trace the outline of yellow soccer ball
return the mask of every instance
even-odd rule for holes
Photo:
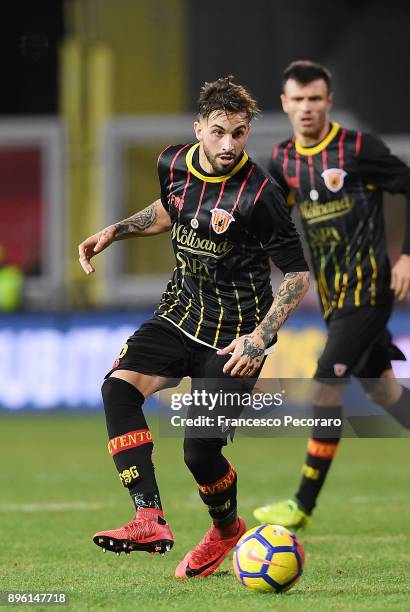
[[[251,529],[245,533],[236,545],[233,556],[233,564],[235,573],[240,582],[247,588],[253,591],[282,593],[295,585],[302,575],[304,562],[304,551],[294,534],[283,526],[266,524]]]

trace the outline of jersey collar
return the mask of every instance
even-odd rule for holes
[[[340,125],[334,121],[331,129],[325,138],[320,142],[316,145],[312,147],[303,147],[296,138],[295,144],[296,152],[302,155],[314,155],[324,150],[330,143],[333,140],[340,129]]]
[[[186,164],[190,172],[195,176],[203,181],[212,183],[216,183],[223,182],[229,179],[233,176],[245,165],[249,158],[246,152],[243,150],[243,156],[233,169],[231,170],[229,174],[223,175],[219,175],[215,176],[202,174],[193,166],[192,159],[194,154],[200,143],[196,143],[188,149],[186,156]]]

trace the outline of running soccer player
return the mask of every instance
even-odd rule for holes
[[[87,238],[79,247],[80,262],[87,275],[95,271],[90,260],[114,241],[137,236],[150,236],[170,231],[176,259],[176,267],[153,318],[147,321],[128,340],[102,386],[109,441],[108,446],[123,484],[129,490],[137,513],[129,523],[117,529],[101,531],[94,536],[94,542],[103,548],[118,553],[139,550],[164,553],[173,546],[173,536],[164,516],[152,461],[153,442],[142,409],[145,399],[174,379],[186,376],[204,380],[204,388],[209,391],[229,388],[234,379],[242,381],[242,389],[252,390],[262,366],[266,349],[275,342],[277,332],[308,290],[309,276],[299,237],[291,220],[282,189],[244,152],[251,121],[257,112],[256,102],[246,90],[228,77],[203,85],[199,100],[199,116],[193,127],[198,142],[168,147],[159,156],[158,169],[161,197],[144,210]],[[185,432],[184,459],[198,486],[200,497],[209,509],[213,524],[198,545],[187,553],[176,569],[176,578],[206,576],[214,572],[245,531],[245,523],[237,514],[236,471],[221,452],[230,431],[220,429],[213,437],[197,437],[192,429]],[[269,258],[283,271],[284,278],[274,298],[271,290]]]
[[[315,374],[317,395],[313,416],[341,418],[343,385],[353,374],[361,381],[370,399],[382,406],[405,427],[410,427],[410,392],[395,379],[391,365],[391,359],[404,360],[404,355],[392,343],[387,324],[392,311],[394,297],[403,301],[410,290],[410,169],[390,152],[380,139],[365,133],[346,129],[328,118],[332,105],[331,79],[329,71],[319,64],[308,61],[295,61],[284,71],[282,105],[294,130],[294,137],[274,147],[270,172],[286,192],[289,204],[295,204],[300,215],[309,249],[324,318],[328,329],[327,340]],[[253,515],[261,522],[276,523],[296,529],[305,525],[313,510],[338,446],[342,429],[335,427],[326,439],[323,429],[316,427],[309,440],[299,488],[294,498],[257,508]],[[391,270],[386,251],[382,195],[384,190],[407,195],[406,229],[402,254]]]

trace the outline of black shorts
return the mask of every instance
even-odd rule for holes
[[[160,317],[155,317],[146,322],[128,339],[121,352],[119,357],[106,377],[116,370],[129,370],[146,374],[158,375],[172,379],[169,386],[176,386],[182,378],[187,376],[192,379],[191,391],[204,389],[208,393],[228,392],[251,393],[263,366],[264,360],[254,376],[245,378],[236,378],[224,373],[223,368],[226,362],[230,359],[231,355],[219,356],[216,350],[193,340],[168,321]],[[237,418],[243,410],[235,404],[231,409],[225,405],[219,407],[215,406],[214,413],[216,417],[219,409],[228,417]],[[191,407],[188,411],[188,418],[193,418],[201,412]],[[233,432],[231,430],[222,432],[224,437]]]
[[[155,317],[146,322],[128,338],[112,368],[106,376],[106,379],[115,370],[129,370],[147,374],[153,374],[176,379],[180,379],[186,376],[193,378],[223,378],[232,380],[231,376],[223,373],[223,368],[226,362],[230,359],[230,355],[224,356],[219,356],[216,349],[195,341],[185,334],[176,326],[161,317]],[[262,364],[257,373],[250,380],[258,378]]]
[[[392,311],[393,303],[389,301],[379,306],[370,306],[352,307],[333,312],[327,321],[328,333],[327,340],[323,351],[318,361],[318,366],[314,378],[326,380],[331,379],[335,381],[347,379],[352,375],[357,377],[370,379],[379,378],[384,370],[391,368],[391,360],[405,360],[403,353],[393,345],[391,335],[386,327]]]

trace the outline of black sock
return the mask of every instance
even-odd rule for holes
[[[113,458],[122,483],[129,491],[137,511],[140,508],[155,508],[161,510],[161,502],[152,461],[152,454],[153,446],[152,437],[142,410],[142,406],[145,398],[133,385],[119,378],[111,377],[104,381],[102,389],[108,434],[109,438],[108,449],[110,454]]]
[[[317,498],[320,492],[340,441],[342,426],[322,427],[320,425],[313,428],[312,435],[308,442],[306,459],[302,469],[303,476],[300,483],[296,498],[299,504],[307,514],[311,514],[316,504]],[[341,406],[314,406],[314,418],[325,419],[338,419],[342,422],[342,410]]]
[[[399,424],[408,429],[410,429],[410,388],[402,387],[403,391],[398,401],[394,404],[385,408],[389,414],[395,418]]]
[[[221,529],[225,529],[237,519],[237,477],[234,468],[228,463],[228,471],[221,479],[209,484],[198,484],[199,494],[203,502],[208,506],[208,510],[215,526]]]
[[[236,521],[237,515],[237,477],[234,469],[222,454],[223,440],[195,438],[185,438],[184,443],[184,461],[191,472],[198,486],[200,498],[208,506],[208,510],[215,526],[224,529]]]

